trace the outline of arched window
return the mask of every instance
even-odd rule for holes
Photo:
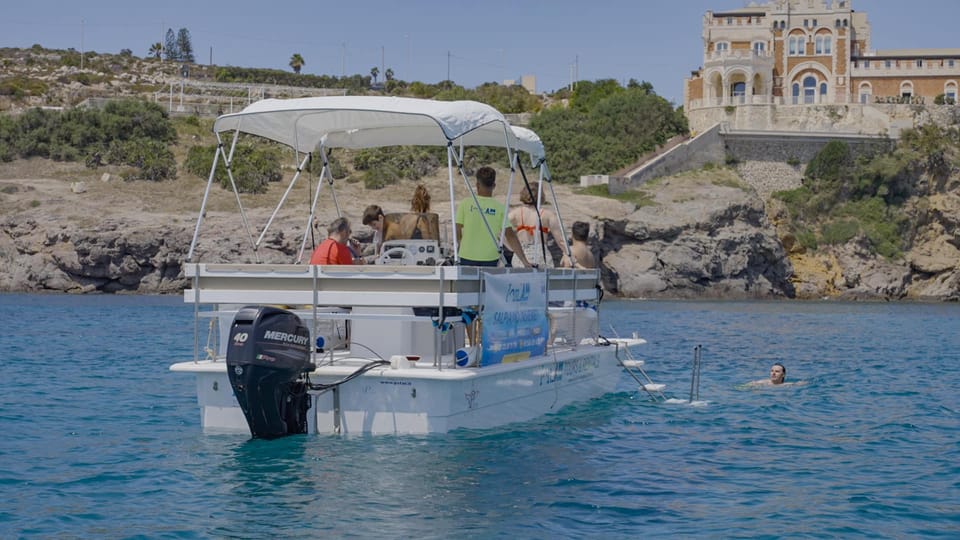
[[[844,19],[843,22],[843,26],[844,28],[848,27],[848,23],[847,19]]]
[[[957,98],[958,86],[955,81],[948,81],[945,85],[944,90],[944,94],[946,99],[945,102],[952,105],[957,103]]]
[[[901,97],[906,97],[908,98],[913,96],[913,87],[912,82],[908,81],[903,81],[900,86],[900,93]]]
[[[805,54],[804,47],[805,49],[805,37],[799,35],[797,36],[790,36],[788,40],[788,45],[789,55],[794,56],[801,56]]]
[[[859,101],[861,104],[865,104],[869,103],[872,95],[872,88],[869,82],[862,82],[859,87]]]
[[[794,83],[792,86],[792,103],[794,104],[799,104],[800,87],[799,83]]]
[[[812,76],[808,76],[803,79],[803,100],[804,104],[812,104],[816,102],[817,79]]]
[[[731,94],[738,102],[743,103],[746,92],[746,84],[742,81],[732,83],[730,88]]]
[[[785,21],[780,21],[780,30],[785,30],[785,25],[786,25]]]
[[[827,83],[825,82],[821,82],[820,85],[819,98],[819,102],[823,103],[826,102],[827,90]]]
[[[840,19],[836,19],[835,24],[835,28],[840,28],[841,26],[841,21]]]
[[[832,37],[828,35],[818,35],[815,40],[815,53],[818,55],[828,55],[832,53]]]

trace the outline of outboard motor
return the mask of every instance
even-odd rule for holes
[[[245,416],[253,438],[271,439],[307,432],[306,418],[310,403],[306,382],[301,380],[301,374],[314,370],[314,365],[310,362],[309,331],[298,316],[289,311],[267,306],[247,306],[238,312],[231,327],[226,360],[228,375],[234,393]]]

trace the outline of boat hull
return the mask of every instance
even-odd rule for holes
[[[312,393],[311,406],[308,412],[308,433],[372,434],[413,434],[442,433],[461,428],[484,429],[533,419],[579,401],[583,401],[615,391],[621,380],[623,369],[618,358],[622,353],[616,344],[608,346],[586,346],[520,362],[480,368],[438,369],[432,365],[396,368],[392,367],[376,368],[331,390]],[[223,361],[175,363],[171,370],[195,373],[203,429],[212,432],[249,432],[245,419],[232,393]],[[357,368],[344,361],[341,365],[323,366],[311,374],[311,382],[328,384],[341,380]]]

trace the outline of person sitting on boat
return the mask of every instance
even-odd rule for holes
[[[572,239],[571,252],[573,260],[571,261],[569,257],[565,255],[563,260],[562,265],[566,267],[570,267],[587,269],[596,267],[596,262],[588,242],[589,228],[589,224],[581,221],[573,222],[572,229]]]
[[[364,211],[362,218],[362,224],[371,228],[374,230],[372,245],[373,249],[371,255],[375,256],[379,254],[383,242],[384,222],[384,213],[382,209],[379,205],[368,205]]]
[[[492,197],[496,182],[496,172],[491,167],[481,167],[476,174],[476,194],[480,209],[471,197],[466,198],[458,205],[455,218],[457,239],[459,243],[459,259],[461,265],[474,266],[497,266],[500,258],[500,249],[497,244],[504,221],[505,209],[504,205]],[[504,233],[504,241],[526,267],[532,266],[523,251],[514,229],[508,223]],[[495,238],[490,237],[491,230]]]
[[[411,200],[411,212],[418,213],[426,213],[430,212],[431,198],[429,192],[423,184],[418,184],[415,189],[414,194]]]
[[[385,224],[384,241],[397,240],[439,240],[439,214],[430,211],[431,197],[426,187],[422,184],[417,184],[411,203],[411,211],[406,213],[387,214]]]
[[[314,251],[308,264],[315,265],[349,265],[357,263],[356,250],[360,245],[355,240],[349,239],[352,232],[349,220],[341,216],[333,221],[328,228],[328,236]],[[353,244],[352,248],[349,244]]]
[[[539,183],[535,182],[521,188],[520,198],[523,204],[510,210],[508,217],[513,226],[526,258],[536,264],[546,264],[544,260],[544,252],[546,251],[548,261],[552,262],[549,252],[542,248],[541,242],[546,240],[546,235],[551,234],[558,246],[562,246],[564,241],[557,216],[552,210],[543,207],[543,198],[540,194],[540,205],[535,200],[540,192]]]

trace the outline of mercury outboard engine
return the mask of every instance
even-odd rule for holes
[[[306,382],[301,380],[301,374],[314,370],[314,365],[310,362],[309,331],[298,316],[286,310],[265,306],[247,306],[238,312],[231,327],[226,362],[229,379],[238,402],[245,416],[253,438],[271,439],[307,432],[306,418],[310,403]]]

